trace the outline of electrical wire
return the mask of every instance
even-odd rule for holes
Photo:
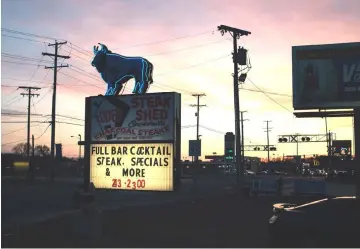
[[[5,77],[1,77],[1,79],[9,80],[18,81],[24,81],[28,82],[30,81],[25,79],[20,79]],[[32,80],[29,82],[32,82],[39,83],[39,82],[43,83],[43,81],[41,80]],[[50,83],[50,81],[47,82]]]
[[[267,97],[272,101],[281,107],[285,110],[293,115],[293,112],[286,108],[286,107],[279,103],[270,96],[260,88],[249,78],[247,78],[255,87]]]
[[[239,89],[242,90],[261,93],[266,93],[270,95],[275,95],[279,96],[292,98],[292,96],[290,95],[279,93],[270,92],[266,91],[262,91],[253,89],[243,88],[243,87]]]
[[[1,115],[8,116],[26,116],[29,114],[25,113],[13,113],[5,112],[1,112]],[[67,118],[80,121],[86,121],[83,119],[71,116],[59,114],[56,114],[56,117],[60,117]],[[51,114],[32,114],[34,113],[30,114],[30,116],[49,117],[51,116]]]
[[[21,62],[17,62],[11,61],[1,60],[1,62],[6,63],[20,65],[25,65],[38,66],[36,67],[41,66],[48,66],[50,65],[40,64],[41,65],[37,64],[29,63]]]
[[[43,60],[43,56],[39,59],[40,58],[29,57],[17,55],[15,54],[1,53],[2,57],[5,57],[11,59],[17,59],[22,61],[26,60],[24,61],[40,62],[38,61],[42,62],[41,61],[45,63],[52,63],[52,61]]]
[[[19,131],[24,130],[28,127],[26,125],[25,127],[15,130],[5,134],[2,134],[2,137],[13,134],[14,133]],[[37,127],[43,124],[38,124],[30,126],[31,127]]]
[[[18,101],[23,97],[21,96],[16,96],[14,97],[9,101],[14,100],[12,102],[8,103],[2,105],[2,108],[9,106],[14,103]]]
[[[146,46],[163,43],[171,41],[179,40],[188,38],[193,37],[199,36],[212,33],[213,34],[214,34],[214,30],[210,31],[202,32],[196,34],[183,36],[177,37],[172,38],[158,41],[151,42],[139,44],[123,47],[113,48],[112,50],[114,51],[122,49],[125,49],[137,47]],[[92,54],[91,51],[84,49],[79,46],[75,45],[75,44],[70,42],[70,44],[71,44],[80,49],[91,55]]]
[[[1,31],[11,33],[13,34],[17,34],[27,36],[35,37],[44,39],[49,40],[60,40],[65,41],[65,39],[56,38],[47,36],[41,35],[30,33],[20,31],[12,30],[14,29],[1,28]]]
[[[1,36],[12,38],[17,39],[29,41],[33,42],[44,43],[44,41],[36,40],[25,38],[13,36],[4,34],[1,34]]]
[[[46,132],[51,125],[52,124],[49,124],[42,134],[34,139],[36,140],[42,137]]]

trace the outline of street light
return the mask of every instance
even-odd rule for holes
[[[79,158],[78,159],[80,163],[81,155],[81,145],[79,145]],[[81,141],[81,135],[79,134],[78,133],[79,141]],[[75,138],[75,136],[70,136],[73,138]]]

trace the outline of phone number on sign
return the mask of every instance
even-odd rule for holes
[[[137,189],[141,189],[145,188],[145,180],[140,180],[142,179],[131,181],[133,180],[127,179],[129,180],[117,179],[112,179],[112,187],[115,188],[123,188],[135,190]]]

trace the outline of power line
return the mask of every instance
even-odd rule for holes
[[[10,135],[14,133],[19,131],[24,130],[28,127],[26,126],[25,126],[21,128],[10,132],[5,134],[2,134],[2,136],[5,136]],[[41,125],[42,124],[39,124],[35,125],[30,126],[32,127],[36,127]]]
[[[17,88],[21,85],[1,85],[1,87],[10,88]],[[48,87],[41,87],[44,88],[50,88]]]
[[[4,146],[12,144],[26,141],[26,139],[22,139],[17,141],[12,142],[8,142],[8,143],[1,144],[1,146]]]
[[[5,32],[16,34],[27,36],[35,37],[44,39],[49,40],[61,40],[65,41],[65,39],[56,38],[47,36],[41,35],[30,33],[20,31],[12,30],[14,29],[1,28],[2,31]]]
[[[25,38],[8,35],[2,34],[1,35],[1,36],[17,39],[24,40],[28,41],[41,43],[45,43],[44,41],[36,40]]]
[[[26,141],[26,139],[23,139],[15,141],[2,144],[0,145],[3,146],[4,146],[12,144]],[[51,124],[48,125],[48,126],[41,135],[34,139],[36,140],[42,137],[46,132],[50,126]]]
[[[207,34],[214,33],[214,30],[212,30],[210,31],[202,32],[195,34],[183,36],[173,38],[162,40],[151,42],[139,44],[124,47],[120,47],[112,49],[112,50],[116,51],[115,50],[131,48],[137,47],[146,46],[163,43],[171,41],[185,39],[187,38],[199,36]],[[89,53],[91,52],[89,51],[84,49],[76,45],[75,46],[77,47]],[[75,45],[72,43],[71,43],[71,44]]]
[[[1,115],[8,116],[24,116],[28,114],[22,113],[13,113],[5,112],[1,112]],[[75,117],[65,115],[57,114],[55,115],[58,117],[68,118],[71,119],[80,121],[84,121],[86,120]],[[31,116],[50,117],[52,115],[48,114],[31,114]]]
[[[29,57],[13,54],[3,53],[1,53],[2,57],[5,57],[11,59],[18,59],[23,61],[25,60],[30,61],[37,62],[41,61],[45,63],[53,63],[50,61],[43,60],[43,58],[42,56],[39,60],[39,58]]]
[[[19,65],[23,65],[38,66],[47,66],[49,65],[42,64],[38,65],[40,64],[27,63],[23,62],[17,62],[11,61],[1,60],[1,62],[6,63],[14,64]]]
[[[172,53],[176,53],[178,52],[190,50],[201,47],[208,46],[214,44],[220,43],[225,41],[227,40],[222,39],[220,40],[219,40],[203,44],[192,46],[187,47],[180,49],[171,50],[163,52],[156,53],[147,55],[144,55],[144,57],[149,57],[163,55]]]
[[[5,104],[2,105],[2,108],[9,106],[14,103],[20,100],[21,98],[21,96],[16,96],[14,97],[9,101],[14,100],[12,102]]]
[[[222,40],[218,40],[210,42],[203,44],[198,45],[190,46],[184,48],[171,50],[166,51],[162,52],[156,53],[151,54],[143,55],[143,57],[152,57],[174,53],[190,50],[194,49],[211,45],[227,41],[224,39],[220,39]],[[92,54],[86,54],[80,51],[75,49],[78,52],[86,56],[92,57],[94,55]],[[81,57],[78,58],[86,60],[85,59]]]
[[[194,64],[190,66],[178,69],[166,72],[167,73],[157,74],[156,77],[160,77],[168,74],[173,73],[180,71],[185,70],[196,67],[200,65],[201,65],[212,62],[218,61],[218,60],[226,58],[230,56],[230,54],[226,54],[228,55],[225,55],[218,57],[205,61],[195,64]]]
[[[293,115],[293,112],[286,108],[286,107],[279,103],[271,97],[265,92],[260,88],[249,78],[247,78],[255,87],[267,97],[275,103],[284,109],[289,112]]]
[[[46,83],[41,80],[30,80],[32,81],[24,79],[20,79],[5,77],[1,77],[1,79],[9,80],[18,81],[23,81],[30,82],[28,81],[32,82],[41,83]],[[50,81],[47,82],[50,83]]]
[[[249,91],[253,92],[264,93],[271,95],[275,95],[279,96],[292,98],[292,96],[287,94],[278,93],[270,92],[262,90],[263,91],[253,89],[243,88],[242,86],[241,90]]]
[[[36,103],[33,103],[33,104],[35,108],[35,105],[39,103],[41,101],[51,92],[52,88],[50,86],[49,89],[50,87],[49,91],[44,94],[43,95]]]
[[[27,121],[1,121],[1,123],[10,124],[14,124],[27,123]],[[73,125],[78,126],[84,126],[84,124],[71,123],[71,122],[56,121],[56,123],[65,124]],[[40,123],[42,124],[47,123],[51,123],[51,121],[31,121],[31,123]]]

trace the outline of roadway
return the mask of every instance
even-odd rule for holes
[[[44,219],[74,210],[72,199],[74,192],[78,186],[82,184],[82,178],[58,178],[53,186],[46,179],[40,178],[33,184],[29,185],[22,182],[12,182],[6,179],[2,181],[2,227],[19,223],[25,223]],[[182,188],[177,192],[146,192],[124,191],[113,191],[99,190],[95,192],[95,204],[103,210],[108,211],[115,210],[124,207],[137,205],[144,205],[152,203],[160,203],[201,198],[214,195],[220,195],[229,191],[235,184],[235,176],[224,176],[204,175],[199,177],[196,189],[192,179],[182,179]],[[355,194],[355,190],[354,186],[334,183],[327,183],[330,195],[351,195]]]
[[[27,184],[22,181],[11,181],[8,179],[3,179],[2,184],[2,227],[12,225],[18,223],[25,223],[44,219],[74,210],[72,198],[75,191],[83,181],[81,178],[57,178],[54,184],[50,184],[48,180],[44,178],[37,178],[34,184]],[[224,192],[233,184],[233,179],[222,177],[200,177],[196,189],[192,179],[182,179],[182,188],[177,192],[147,192],[125,191],[115,191],[99,190],[95,192],[95,202],[97,206],[104,210],[114,210],[125,206],[176,200],[191,199]]]

